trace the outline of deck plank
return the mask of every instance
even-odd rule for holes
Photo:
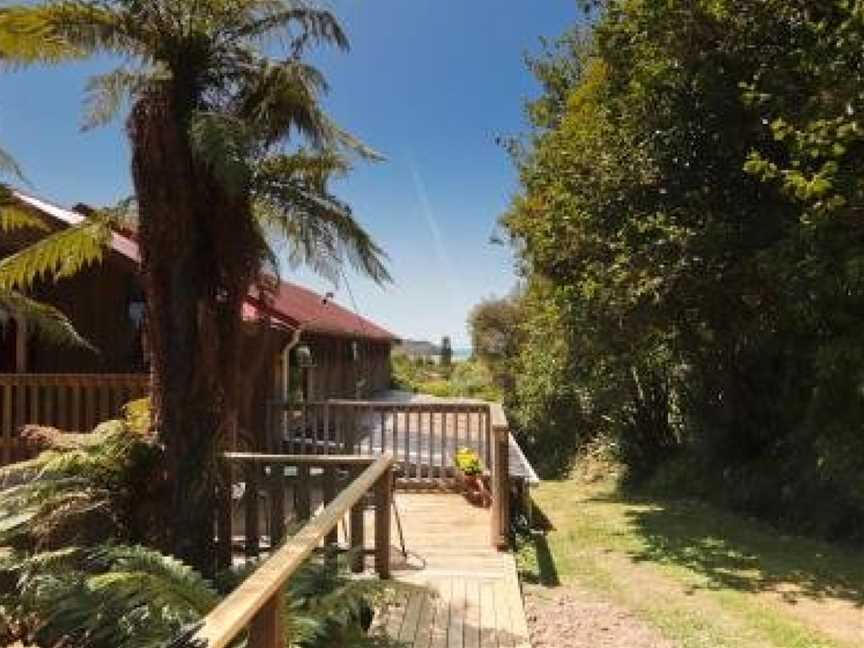
[[[452,588],[450,607],[450,620],[448,628],[448,648],[464,648],[465,605],[465,595],[466,583],[464,579],[455,578],[451,580]]]
[[[529,648],[527,625],[512,554],[497,551],[489,544],[490,510],[471,506],[460,495],[444,493],[396,493],[394,513],[399,515],[404,531],[408,560],[400,554],[398,536],[392,540],[392,575],[395,580],[426,588],[426,594],[416,600],[410,597],[406,604],[389,612],[399,620],[398,629],[392,631],[396,621],[388,619],[386,625],[389,635],[406,642],[413,648]]]

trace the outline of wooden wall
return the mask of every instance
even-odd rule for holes
[[[329,398],[365,398],[377,392],[390,388],[390,343],[367,340],[355,340],[343,337],[318,335],[310,335],[304,341],[310,348],[316,365],[308,370],[308,400],[313,401],[325,400]]]
[[[71,319],[79,333],[94,345],[96,352],[83,348],[46,344],[38,339],[31,339],[27,346],[27,371],[33,373],[137,373],[146,370],[140,332],[128,313],[130,301],[142,299],[137,274],[130,265],[112,255],[99,266],[92,267],[75,276],[63,280],[57,284],[41,286],[35,292],[36,299],[55,305]]]

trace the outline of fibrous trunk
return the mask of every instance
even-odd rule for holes
[[[152,94],[138,100],[127,123],[133,153],[132,170],[139,207],[142,278],[146,296],[150,348],[153,425],[165,451],[161,474],[163,526],[157,530],[162,548],[208,575],[215,569],[214,532],[218,452],[236,421],[233,379],[235,372],[241,304],[254,270],[249,261],[243,227],[249,228],[248,199],[226,195],[204,166],[197,162],[189,147],[186,126],[189,110],[170,95]]]

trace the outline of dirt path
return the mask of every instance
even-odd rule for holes
[[[530,629],[533,648],[674,648],[675,644],[665,638],[656,630],[625,607],[601,599],[596,595],[574,587],[562,587],[551,590],[534,586],[525,588],[526,613]]]

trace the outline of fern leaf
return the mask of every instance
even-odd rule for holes
[[[80,335],[66,315],[52,306],[32,299],[17,291],[0,288],[0,305],[8,311],[18,313],[26,319],[30,332],[49,343],[82,347],[95,351],[91,343]]]
[[[33,286],[37,281],[45,279],[56,281],[73,275],[84,268],[101,260],[112,233],[110,223],[107,218],[96,216],[87,219],[78,225],[67,228],[47,236],[27,248],[0,261],[0,291],[25,290]]]

